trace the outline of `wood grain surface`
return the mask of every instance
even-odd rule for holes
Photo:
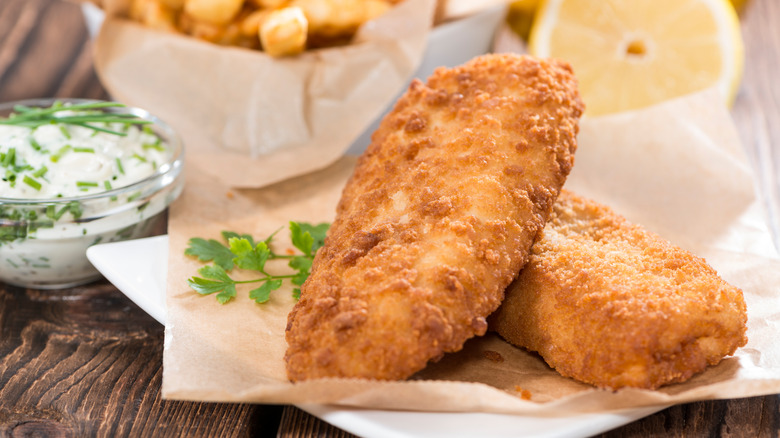
[[[0,284],[0,436],[209,436],[348,437],[353,436],[292,406],[179,402],[161,399],[163,328],[105,280],[85,286],[55,291],[39,291]],[[0,102],[27,98],[56,97],[108,98],[92,66],[92,46],[78,5],[60,0],[0,0]],[[752,165],[773,176],[780,165],[780,86],[777,77],[780,70],[780,3],[776,0],[753,0],[742,15],[746,54],[745,77],[732,113]],[[672,407],[601,435],[605,437],[703,436],[780,437],[780,396],[771,396],[691,403]],[[757,182],[767,196],[768,216],[775,221],[780,215],[776,200],[780,198],[780,187],[775,177],[763,177]]]

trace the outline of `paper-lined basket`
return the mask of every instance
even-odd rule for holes
[[[278,59],[259,51],[216,45],[182,35],[152,30],[121,16],[129,0],[102,0],[101,10],[90,4],[83,5],[89,26],[96,33],[95,66],[101,81],[114,99],[146,109],[165,120],[181,132],[188,150],[187,167],[230,186],[239,187],[259,187],[320,169],[332,163],[349,150],[358,151],[367,145],[374,122],[387,110],[413,77],[427,77],[435,67],[456,65],[489,50],[496,25],[503,16],[503,7],[478,8],[469,15],[432,28],[436,0],[403,1],[385,14],[361,27],[352,43],[346,46],[308,51],[298,56]]]

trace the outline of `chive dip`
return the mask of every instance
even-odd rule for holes
[[[156,172],[158,165],[167,161],[171,152],[156,134],[146,125],[140,126],[116,123],[99,125],[120,132],[124,135],[98,131],[81,126],[57,123],[34,127],[0,125],[0,171],[3,175],[0,185],[0,197],[30,199],[45,199],[80,196],[119,188],[146,178]],[[63,111],[62,116],[79,114],[69,111]]]
[[[0,119],[0,281],[21,286],[49,289],[73,286],[101,277],[85,256],[87,248],[92,245],[150,236],[164,230],[166,216],[163,211],[180,195],[183,185],[183,147],[176,132],[163,122],[142,110],[108,102],[74,100],[64,103],[50,100],[27,106],[20,103],[0,105],[7,116]]]

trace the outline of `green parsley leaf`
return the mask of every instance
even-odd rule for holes
[[[297,286],[301,286],[305,282],[308,277],[310,273],[308,270],[306,271],[301,271],[297,274],[292,277],[290,282]]]
[[[231,238],[235,238],[244,239],[248,240],[253,247],[256,245],[252,236],[247,234],[239,234],[235,232],[229,231],[222,231],[222,235],[225,241],[229,241]]]
[[[259,286],[249,291],[249,298],[260,304],[267,302],[272,292],[279,289],[286,278],[295,286],[302,286],[309,275],[315,253],[323,244],[329,224],[323,223],[315,226],[307,223],[289,222],[292,244],[304,254],[296,255],[278,254],[273,251],[271,243],[278,230],[265,239],[258,242],[250,235],[227,231],[221,233],[227,245],[213,239],[191,238],[185,251],[186,255],[197,257],[201,261],[215,263],[203,267],[198,271],[202,277],[193,277],[187,280],[188,285],[197,292],[203,295],[214,294],[219,302],[225,304],[237,295],[236,285],[259,282]],[[296,272],[286,275],[272,275],[266,272],[265,266],[268,260],[286,259],[290,268]],[[233,268],[260,273],[259,277],[254,279],[238,281],[231,278],[229,273]],[[300,298],[300,288],[293,288],[292,293],[295,299]]]
[[[260,287],[254,289],[249,292],[249,297],[257,303],[261,304],[269,301],[271,292],[278,289],[282,286],[282,279],[275,279],[263,282]]]
[[[224,269],[218,265],[209,265],[202,268],[197,271],[205,278],[194,277],[188,280],[188,284],[197,292],[203,295],[217,293],[216,299],[223,304],[234,298],[237,294],[235,284],[237,283],[229,277]]]
[[[185,255],[195,256],[200,260],[206,262],[213,261],[227,271],[231,270],[234,266],[233,259],[235,256],[225,245],[213,239],[206,240],[201,238],[193,238],[189,240],[189,246],[185,251]]]
[[[289,261],[288,266],[296,270],[303,271],[307,271],[311,268],[312,262],[312,258],[305,256],[296,256]]]
[[[327,223],[321,223],[315,226],[307,223],[298,223],[300,228],[304,233],[308,233],[312,236],[313,242],[311,248],[311,252],[314,253],[320,248],[324,245],[324,241],[328,230],[331,224]]]
[[[234,237],[229,240],[230,250],[236,256],[233,261],[239,269],[243,269],[254,270],[264,274],[265,264],[271,253],[265,242],[258,243],[254,248],[248,239]]]
[[[314,242],[313,238],[310,232],[305,232],[298,223],[294,222],[290,222],[291,237],[292,243],[294,246],[308,256],[312,254],[312,246]]]

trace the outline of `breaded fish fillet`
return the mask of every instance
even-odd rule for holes
[[[741,290],[727,283],[702,259],[627,221],[605,206],[582,198],[564,190],[554,207],[554,211],[539,240],[533,247],[531,258],[516,281],[507,289],[505,301],[490,319],[491,328],[512,344],[539,352],[549,365],[564,375],[603,388],[635,387],[653,389],[668,383],[684,381],[746,344],[746,307]]]
[[[329,376],[403,380],[424,367],[428,361],[462,348],[464,341],[487,330],[486,317],[499,306],[505,289],[528,258],[529,249],[541,229],[572,166],[579,117],[583,109],[571,69],[565,63],[511,55],[485,55],[453,69],[437,69],[426,84],[415,80],[381,123],[344,190],[324,247],[317,253],[310,276],[302,288],[301,298],[288,317],[286,362],[289,378],[294,381]]]

